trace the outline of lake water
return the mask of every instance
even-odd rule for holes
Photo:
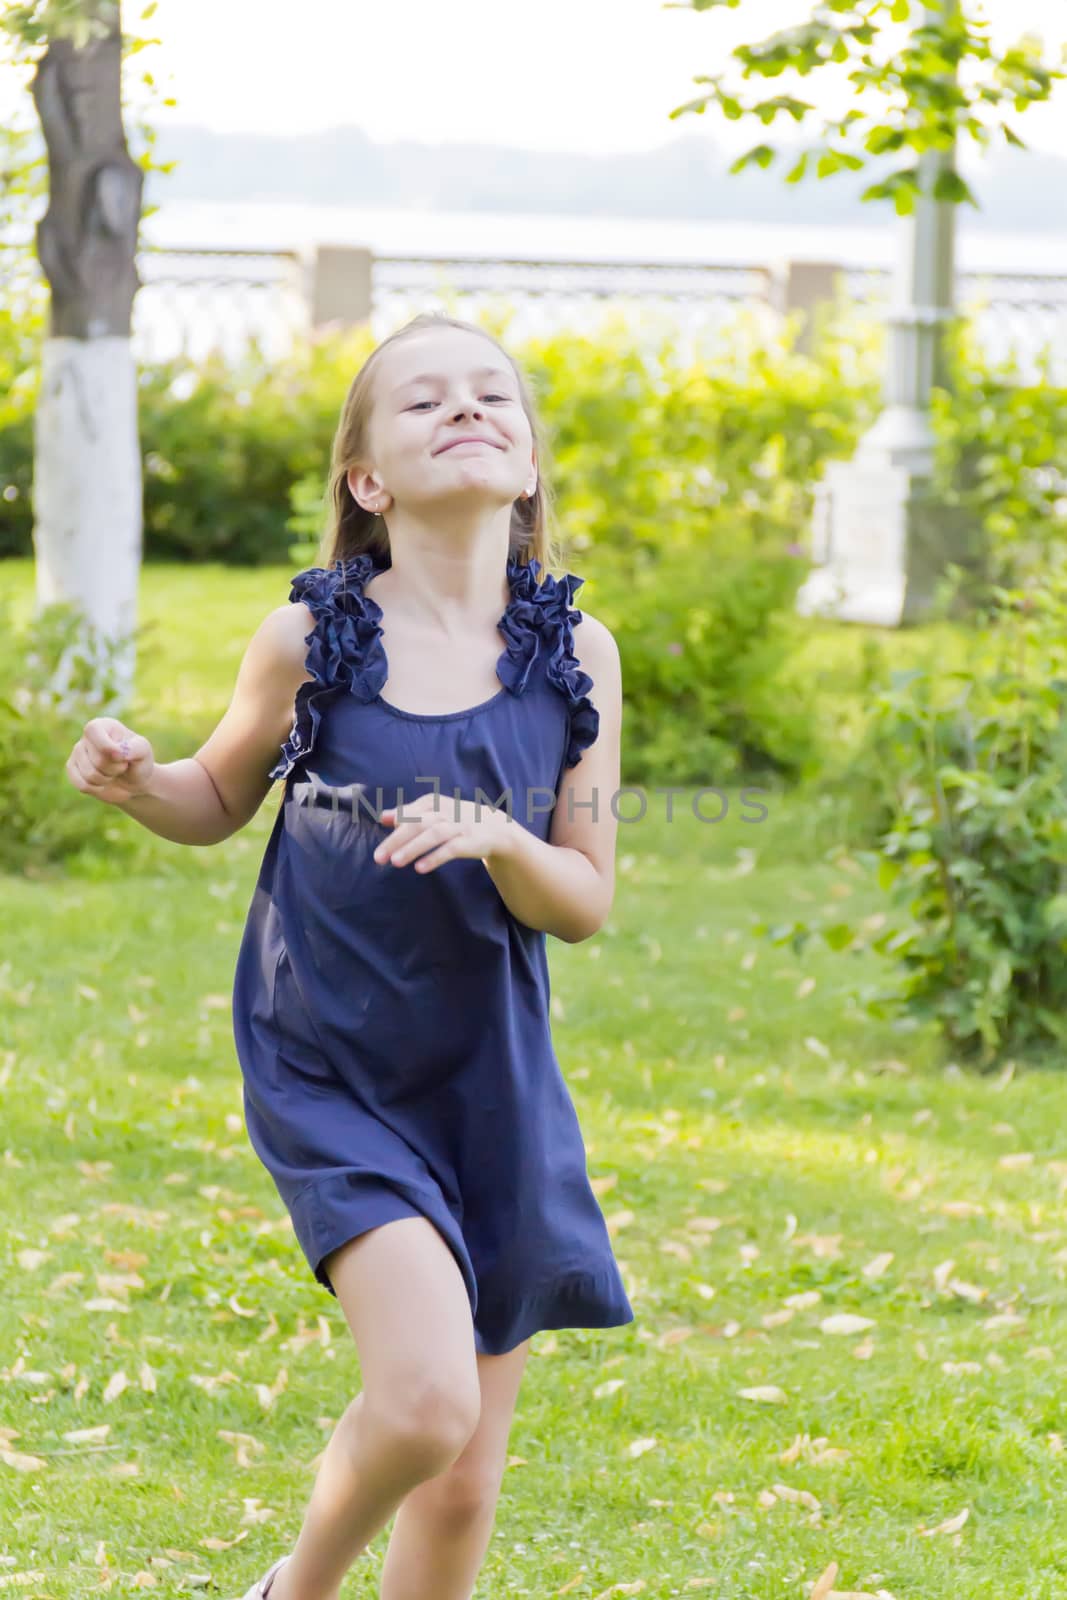
[[[853,267],[892,266],[896,249],[896,218],[885,212],[866,227],[776,225],[772,223],[671,221],[659,219],[373,209],[278,203],[168,202],[142,226],[145,242],[169,247],[306,248],[317,242],[364,245],[381,254],[481,255],[537,259],[687,261],[732,264],[772,265],[787,259],[830,261]],[[1067,233],[1004,234],[977,228],[962,216],[957,263],[965,271],[1067,273]]]

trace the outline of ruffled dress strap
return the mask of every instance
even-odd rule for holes
[[[309,754],[314,747],[325,705],[335,694],[348,693],[365,703],[374,700],[387,680],[388,668],[382,641],[381,608],[363,593],[364,586],[380,568],[372,554],[364,552],[346,561],[338,560],[329,568],[312,567],[297,574],[291,582],[290,602],[303,601],[314,615],[314,629],[304,638],[307,649],[305,670],[313,676],[299,686],[295,699],[293,727],[281,750],[280,759],[269,774],[271,779],[285,778],[295,765]]]
[[[573,597],[585,579],[567,572],[559,580],[550,574],[537,581],[542,565],[535,559],[524,565],[510,557],[507,567],[512,598],[499,625],[507,644],[497,668],[499,679],[516,695],[526,690],[535,660],[543,659],[547,681],[561,693],[567,703],[569,727],[564,769],[580,762],[582,751],[595,742],[599,731],[599,713],[587,694],[594,681],[580,666],[574,651],[574,624],[582,620],[582,610],[571,607]]]

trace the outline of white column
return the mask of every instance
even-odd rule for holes
[[[930,412],[932,388],[944,381],[944,333],[953,316],[955,204],[933,198],[938,175],[953,166],[955,149],[924,152],[918,161],[920,188],[914,211],[898,225],[899,252],[889,313],[883,411],[848,463],[831,463],[817,487],[812,549],[817,564],[798,594],[797,611],[892,626],[921,617],[931,598],[938,577],[948,561],[959,559],[967,547],[967,531],[947,509],[932,505],[929,495],[935,445]],[[924,8],[924,22],[936,22],[956,11],[958,0],[930,0]]]

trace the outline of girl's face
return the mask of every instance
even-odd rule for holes
[[[414,510],[449,505],[452,509],[511,505],[525,489],[532,494],[538,480],[531,430],[511,367],[490,341],[465,330],[447,328],[411,335],[384,350],[375,374],[373,407],[368,433],[372,461],[349,471],[349,486],[362,504],[384,513],[393,505]]]

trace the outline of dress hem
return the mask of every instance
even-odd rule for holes
[[[338,1298],[323,1265],[326,1257],[346,1243],[383,1224],[409,1216],[423,1216],[437,1227],[451,1248],[464,1279],[472,1309],[476,1352],[484,1354],[506,1354],[537,1332],[569,1328],[604,1328],[629,1325],[636,1316],[623,1290],[615,1257],[596,1267],[578,1267],[560,1271],[523,1290],[490,1297],[491,1307],[486,1305],[484,1286],[475,1286],[474,1272],[450,1212],[446,1223],[438,1207],[415,1204],[384,1178],[369,1173],[335,1174],[305,1186],[287,1203],[295,1234],[316,1280],[334,1299]],[[324,1204],[322,1189],[339,1181],[345,1185],[348,1216]],[[368,1184],[358,1213],[353,1207],[353,1184]]]

